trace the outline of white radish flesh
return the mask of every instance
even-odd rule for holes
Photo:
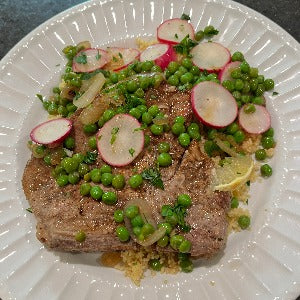
[[[140,53],[138,49],[132,48],[109,47],[107,50],[110,56],[110,62],[107,66],[109,70],[118,71],[126,67],[133,62],[133,61],[138,59],[140,55]]]
[[[106,64],[107,64],[109,60],[109,56],[107,52],[101,49],[91,48],[89,49],[85,49],[81,51],[74,57],[73,61],[73,65],[72,67],[74,72],[91,72],[101,68]]]
[[[238,108],[235,100],[232,94],[219,84],[214,82],[205,81],[198,84],[192,89],[191,100],[192,108],[195,114],[202,123],[209,126],[216,128],[222,128],[227,126],[233,122],[237,116],[238,112]]]
[[[71,131],[72,127],[72,123],[69,119],[63,118],[57,118],[59,119],[54,119],[40,124],[31,130],[30,136],[31,140],[39,144],[47,145],[56,144],[63,141],[69,134]]]
[[[140,56],[140,61],[154,61],[156,65],[159,65],[163,70],[168,66],[169,62],[176,60],[176,54],[171,45],[159,43],[160,44],[155,44],[150,46],[143,51]]]
[[[97,145],[99,153],[103,160],[110,165],[118,167],[124,166],[129,164],[140,154],[143,149],[144,143],[144,134],[143,130],[140,130],[141,124],[135,118],[130,115],[126,114],[118,114],[105,124],[99,131],[97,135]]]
[[[253,104],[255,107],[255,111],[252,113],[246,113],[244,110],[247,104],[242,107],[241,108],[239,112],[239,123],[242,128],[247,132],[253,134],[260,134],[266,131],[270,128],[271,124],[271,118],[269,113],[265,107],[260,105]]]
[[[191,50],[190,54],[192,55],[192,62],[202,70],[206,70],[211,72],[215,71],[219,71],[227,65],[231,61],[231,56],[229,50],[220,44],[213,42],[204,42],[206,43],[201,43],[196,46]]]
[[[182,39],[189,35],[189,38],[194,39],[194,29],[192,25],[186,20],[182,20],[178,18],[174,18],[174,19],[167,20],[160,25],[157,29],[157,38],[160,42],[165,43],[176,44],[180,43]]]
[[[232,71],[240,66],[241,62],[237,61],[233,62],[231,62],[227,64],[219,74],[219,79],[221,82],[221,83],[226,80],[233,80],[232,76],[231,78],[231,73]]]

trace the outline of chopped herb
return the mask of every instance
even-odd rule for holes
[[[60,66],[60,63],[55,65],[56,67]]]
[[[118,53],[120,58],[122,59],[123,57],[121,53],[120,52]]]
[[[248,206],[248,200],[247,198],[246,203]]]
[[[141,174],[143,178],[143,179],[147,180],[151,181],[150,182],[153,186],[161,189],[164,190],[164,186],[163,182],[161,178],[161,175],[158,168],[147,168],[149,169],[145,169]]]
[[[199,44],[195,41],[189,38],[189,35],[186,35],[180,43],[174,46],[173,47],[176,52],[184,55],[188,55],[191,49],[197,45]]]
[[[75,101],[79,99],[84,93],[85,92],[79,92],[75,91],[75,95],[73,99],[73,101]]]
[[[93,152],[87,151],[83,161],[88,164],[92,164],[96,161],[98,153],[95,151]]]
[[[32,213],[33,212],[31,207],[27,208],[26,211],[29,211],[27,212]]]
[[[150,97],[152,99],[157,99],[157,96],[153,94],[151,94]]]
[[[177,40],[178,38],[178,34],[176,32],[175,37]]]
[[[118,60],[118,58],[114,56],[112,57],[114,58],[112,58],[114,62],[117,62]]]
[[[216,35],[220,32],[218,30],[213,27],[215,26],[210,25],[206,27],[205,26],[204,32],[205,36],[210,37],[214,36],[212,35]]]
[[[98,136],[98,141],[100,141],[102,137],[102,135]]]
[[[86,52],[81,52],[80,55],[75,58],[76,62],[80,64],[86,64],[87,62],[87,57],[85,53]]]
[[[239,175],[241,175],[241,173],[239,172],[236,173]]]
[[[181,17],[182,20],[190,20],[190,19],[189,15],[185,14],[184,12]]]
[[[36,94],[36,96],[42,103],[43,101],[43,96],[40,94]]]
[[[250,180],[249,180],[246,182],[247,186],[250,186]]]
[[[96,60],[98,60],[102,57],[101,56],[99,52],[99,49],[98,52],[96,56],[95,55]]]
[[[274,91],[272,94],[272,96],[275,96],[279,94],[278,92]]]
[[[135,153],[135,150],[132,148],[130,148],[129,151],[130,154],[133,158],[133,154]]]
[[[112,138],[111,136],[110,144],[112,145],[116,140],[117,134],[119,131],[119,127],[114,127],[111,132]]]
[[[148,127],[147,126],[146,124],[143,124],[139,127],[134,129],[133,132],[144,130]]]

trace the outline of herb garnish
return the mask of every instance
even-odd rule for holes
[[[178,34],[176,32],[175,37],[177,40],[178,38]]]
[[[32,213],[33,212],[31,207],[27,208],[26,211],[29,211],[27,212]]]
[[[119,127],[114,127],[111,132],[112,137],[111,135],[111,137],[110,144],[112,145],[116,140],[117,134],[119,131]]]
[[[185,14],[186,13],[183,13],[180,19],[185,20],[190,20],[190,19],[189,15]]]
[[[101,54],[100,56],[99,49],[96,56],[95,55],[96,60],[99,60],[101,58]]]
[[[188,55],[191,49],[197,45],[199,44],[195,41],[189,38],[189,35],[188,35],[183,38],[183,39],[180,43],[174,46],[173,47],[176,52],[184,55]]]
[[[98,153],[97,152],[97,151],[92,152],[88,151],[87,151],[83,161],[88,164],[92,164],[96,161]]]
[[[118,58],[114,56],[112,57],[114,58],[112,58],[114,62],[117,62],[118,60]]]
[[[120,52],[118,53],[120,58],[122,59],[123,57],[121,53]]]
[[[247,186],[250,186],[251,182],[250,184],[250,180],[249,179],[246,183]]]
[[[86,52],[81,52],[80,55],[75,58],[76,62],[80,64],[86,64],[87,62],[87,57],[85,53]]]
[[[161,189],[164,190],[164,186],[163,182],[161,178],[161,175],[158,168],[147,168],[149,169],[145,169],[141,174],[143,178],[143,179],[147,180],[151,181],[150,182],[153,186]]]
[[[278,92],[274,91],[272,94],[272,96],[275,96],[279,94]]]
[[[36,94],[36,96],[42,103],[43,101],[43,96],[40,94]]]
[[[133,154],[135,153],[135,150],[132,148],[130,148],[129,151],[130,154],[133,158]]]
[[[205,26],[204,32],[207,37],[212,37],[210,36],[216,35],[220,32],[212,26],[211,25],[206,27]]]

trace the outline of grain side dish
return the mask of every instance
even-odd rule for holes
[[[101,265],[121,270],[138,285],[147,270],[171,274],[193,271],[193,258],[210,259],[225,247],[228,233],[250,229],[251,217],[247,208],[251,183],[260,178],[269,178],[272,174],[272,168],[266,161],[273,156],[275,144],[270,115],[266,107],[266,92],[274,90],[274,81],[263,76],[255,65],[251,67],[241,52],[231,53],[229,49],[213,40],[219,33],[212,25],[195,32],[188,15],[184,14],[179,18],[167,20],[158,26],[156,39],[149,41],[137,38],[137,48],[95,48],[87,41],[65,47],[63,52],[67,60],[66,67],[58,86],[54,87],[52,95],[48,97],[37,95],[50,118],[32,129],[28,146],[33,155],[25,167],[22,183],[25,194],[30,204],[28,211],[33,213],[37,220],[37,238],[49,249],[73,252],[104,252],[99,260]]]

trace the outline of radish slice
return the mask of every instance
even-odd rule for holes
[[[242,128],[247,132],[253,134],[259,134],[263,133],[269,129],[271,125],[271,118],[269,113],[265,107],[263,106],[254,104],[256,110],[252,113],[247,113],[244,111],[245,105],[240,109],[239,114],[239,123]]]
[[[157,29],[157,39],[161,42],[171,44],[176,44],[180,43],[182,39],[186,37],[188,34],[191,39],[194,39],[194,29],[192,25],[186,20],[182,20],[178,18],[173,18],[175,19],[171,19],[167,20],[160,25]]]
[[[98,69],[102,68],[104,65],[108,63],[109,59],[109,57],[106,51],[105,51],[101,49],[91,48],[89,49],[85,49],[81,51],[74,57],[73,61],[73,65],[72,67],[74,72],[91,72]]]
[[[30,136],[31,140],[39,144],[47,145],[51,146],[52,145],[56,145],[67,137],[71,131],[72,127],[72,123],[69,119],[63,118],[57,118],[59,119],[54,119],[40,124],[31,130]]]
[[[99,153],[104,161],[113,166],[119,167],[124,166],[129,164],[140,154],[143,149],[144,143],[144,134],[143,130],[138,130],[141,126],[137,119],[127,114],[118,114],[105,124],[99,131],[97,135],[97,144]]]
[[[222,128],[227,126],[233,122],[237,116],[238,108],[235,100],[231,93],[219,84],[214,82],[205,81],[198,84],[192,89],[191,100],[192,108],[195,114],[203,124],[216,128]]]
[[[220,73],[219,75],[219,79],[221,82],[221,83],[226,80],[233,80],[233,77],[232,79],[231,74],[232,70],[238,68],[240,66],[241,62],[237,61],[233,62],[228,63]]]
[[[176,60],[176,54],[171,45],[165,44],[160,44],[162,43],[158,44],[155,44],[150,46],[143,51],[140,56],[140,61],[152,61],[152,60],[164,70],[167,66],[168,66],[169,62]]]
[[[192,62],[202,70],[212,71],[218,71],[225,67],[231,60],[231,56],[229,50],[220,44],[213,42],[204,42],[206,43],[201,43],[196,46],[191,50],[190,54],[192,55]]]
[[[139,49],[131,48],[130,48],[108,47],[107,50],[110,56],[110,62],[107,66],[109,70],[118,71],[126,67],[133,62],[133,61],[138,59],[140,55]]]

